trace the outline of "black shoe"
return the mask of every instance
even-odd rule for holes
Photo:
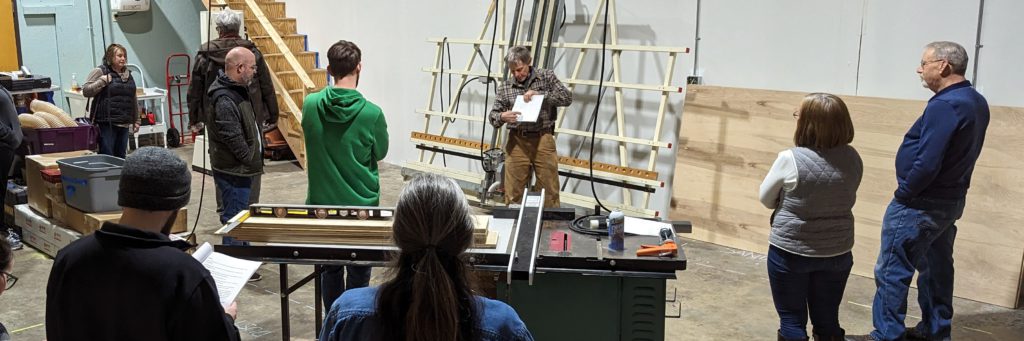
[[[257,272],[252,275],[248,281],[249,282],[254,282],[262,280],[262,276],[261,274]]]
[[[815,334],[813,336],[813,340],[816,341],[842,341],[846,340],[844,335],[839,335],[823,336]]]

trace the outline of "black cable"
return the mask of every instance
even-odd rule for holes
[[[441,54],[439,62],[439,80],[441,88],[439,92],[440,102],[440,107],[439,112],[444,112],[446,109],[444,99],[444,60],[447,48],[449,69],[451,69],[451,57],[450,48],[448,42],[448,37],[444,37],[442,43],[441,50]],[[449,86],[448,90],[450,103],[452,101],[451,92],[451,75],[449,72]],[[442,158],[443,166],[447,168],[446,154],[442,153]],[[442,117],[443,122],[454,123],[455,119],[450,119],[446,117]]]
[[[592,127],[592,134],[590,144],[589,166],[590,176],[590,182],[592,194],[598,205],[599,209],[595,208],[596,213],[600,213],[600,209],[611,212],[608,208],[603,205],[596,193],[594,182],[593,168],[594,160],[594,147],[596,136],[596,128],[598,120],[600,104],[600,98],[604,89],[603,85],[606,61],[606,45],[608,26],[608,17],[609,1],[605,1],[603,29],[602,36],[601,61],[601,67],[598,90],[599,101],[596,103],[593,114],[594,119],[594,123]]]
[[[578,233],[587,235],[604,236],[608,235],[606,224],[607,215],[595,214],[591,214],[576,218],[569,226],[570,230]],[[596,218],[598,221],[598,228],[596,229],[591,228],[591,222]]]
[[[203,198],[205,193],[205,186],[206,172],[204,171],[201,177],[201,185],[198,208],[197,206],[195,221],[191,230],[190,236],[195,237],[195,245],[198,245],[198,238],[195,234],[200,218],[202,211]],[[209,166],[212,172],[212,167],[206,161],[206,156],[209,155],[209,148],[210,144],[207,139],[211,136],[208,134],[204,133],[204,145],[206,148],[206,154],[202,157],[204,170]],[[212,18],[213,6],[211,6],[210,10],[207,11],[208,17],[208,24],[207,37],[209,42],[211,35],[212,37],[213,25]],[[194,121],[189,123],[194,126]],[[186,72],[190,72],[193,70],[186,70]],[[189,86],[193,86],[190,81]]]

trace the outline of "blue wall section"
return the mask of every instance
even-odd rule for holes
[[[99,64],[105,47],[112,42],[124,45],[128,51],[128,62],[140,66],[148,86],[165,88],[165,68],[167,56],[182,52],[194,57],[199,45],[199,12],[206,9],[200,0],[151,0],[151,7],[149,11],[119,16],[115,21],[110,11],[110,0],[22,0],[18,2],[18,23],[22,42],[23,63],[36,73],[49,76],[63,88],[70,88],[73,74],[77,74],[78,83],[82,83],[86,75]],[[185,65],[172,65],[172,73],[184,73]],[[66,106],[60,93],[56,97],[60,106]]]

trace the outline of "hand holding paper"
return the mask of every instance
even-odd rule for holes
[[[521,95],[516,97],[513,107],[511,111],[515,112],[519,112],[523,115],[517,118],[517,122],[537,122],[544,97],[544,95],[533,95],[528,103],[524,100],[524,96]]]
[[[215,282],[222,306],[226,307],[233,302],[250,278],[263,263],[236,258],[220,253],[214,252],[212,246],[207,242],[202,245],[193,253],[193,257],[199,261],[211,274]]]

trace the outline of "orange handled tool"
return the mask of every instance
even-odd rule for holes
[[[659,245],[642,244],[637,251],[637,256],[674,257],[678,254],[678,249],[674,239],[674,234],[671,228],[662,228],[659,234],[662,240]]]

